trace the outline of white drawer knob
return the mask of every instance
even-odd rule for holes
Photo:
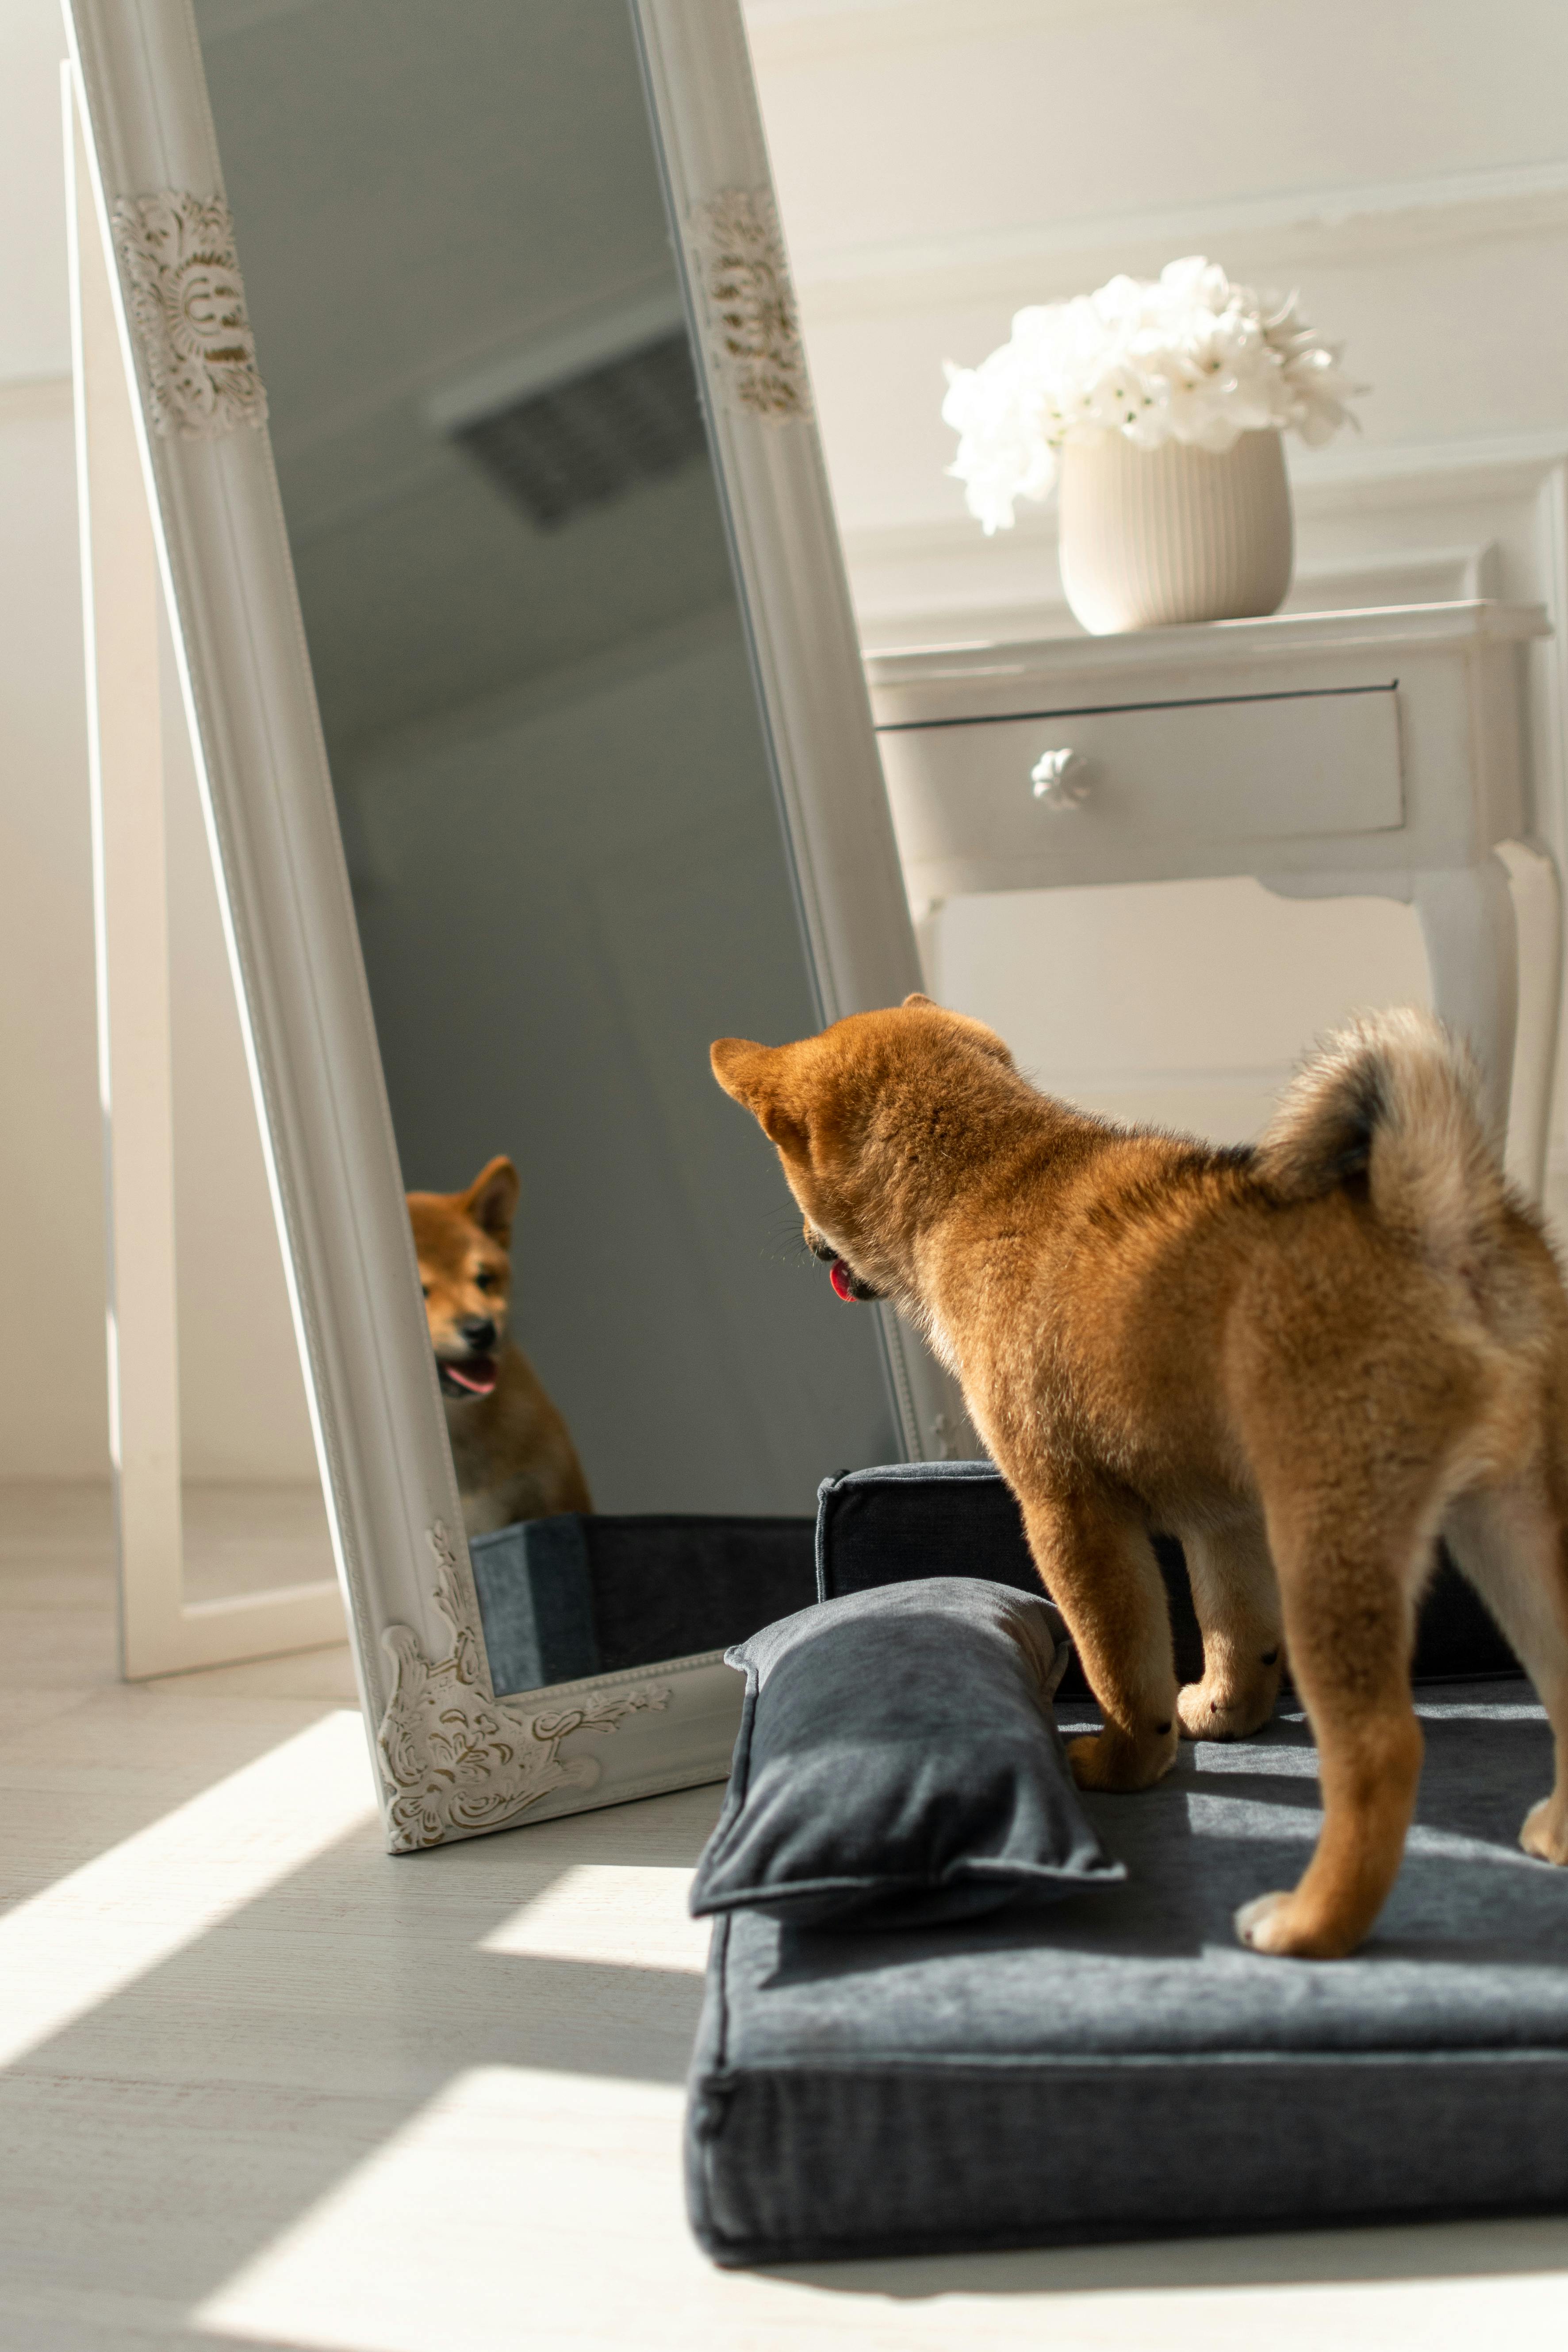
[[[1089,761],[1070,747],[1047,751],[1030,771],[1033,796],[1052,812],[1067,812],[1082,806],[1089,793]]]

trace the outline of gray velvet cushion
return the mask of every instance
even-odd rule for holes
[[[1522,1855],[1516,1840],[1522,1815],[1552,1781],[1551,1735],[1528,1684],[1458,1685],[1418,1695],[1427,1748],[1416,1824],[1391,1900],[1362,1953],[1336,1964],[1270,1959],[1237,1945],[1230,1916],[1240,1901],[1300,1875],[1320,1823],[1315,1756],[1301,1716],[1289,1707],[1248,1742],[1184,1746],[1175,1771],[1152,1792],[1083,1799],[1106,1843],[1128,1864],[1127,1882],[1043,1911],[897,1937],[805,1932],[749,1911],[718,1924],[688,2108],[689,2204],[699,2239],[724,2263],[984,2248],[1121,2236],[1568,2206],[1568,1874]]]
[[[1063,1621],[1050,1602],[979,1580],[952,1577],[884,1587],[807,1609],[766,1628],[726,1654],[748,1682],[726,1805],[695,1876],[690,1906],[699,1915],[749,1907],[813,1926],[853,1918],[885,1927],[968,1916],[1019,1900],[1050,1900],[1121,1877],[1082,1811],[1050,1710],[1050,1696],[1069,1654]]]

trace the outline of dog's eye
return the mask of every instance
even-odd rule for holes
[[[421,1283],[422,1297],[427,1299],[430,1294],[430,1287],[428,1284]]]
[[[488,1268],[481,1268],[473,1276],[475,1286],[483,1291],[492,1290],[497,1285],[497,1277],[493,1271]]]

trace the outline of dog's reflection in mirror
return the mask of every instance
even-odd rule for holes
[[[465,1191],[450,1194],[410,1192],[406,1200],[467,1532],[474,1536],[524,1519],[593,1509],[589,1490],[566,1423],[508,1330],[510,1288],[510,1238],[521,1183],[510,1160],[498,1155]]]

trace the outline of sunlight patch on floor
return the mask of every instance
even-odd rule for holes
[[[203,1935],[375,1814],[360,1716],[342,1709],[331,1714],[0,1916],[0,2065],[8,2065]]]
[[[1321,2275],[1346,2241],[1278,2238],[805,2268],[773,2273],[716,2271],[693,2244],[680,2202],[679,2151],[682,2095],[677,2086],[489,2066],[462,2073],[395,2136],[192,2315],[191,2326],[213,2337],[303,2352],[515,2352],[526,2343],[558,2352],[689,2352],[699,2343],[754,2352],[1386,2352],[1390,2345],[1419,2345],[1422,2352],[1545,2352],[1562,2342],[1562,2275],[1406,2276],[1401,2258],[1420,2264],[1428,2233],[1368,2232],[1391,2274],[1348,2280]],[[1472,2233],[1481,2273],[1491,2232]]]
[[[486,1952],[702,1974],[705,1970],[711,1922],[692,1919],[686,1906],[693,1874],[687,1866],[574,1865],[484,1937],[479,1948]]]
[[[490,2066],[464,2072],[377,2152],[192,2315],[192,2326],[223,2336],[330,2352],[516,2352],[520,2344],[638,2343],[637,2328],[623,2334],[624,2289],[613,2247],[661,2248],[699,2272],[680,2207],[676,2154],[684,2094],[676,2086]],[[667,2291],[663,2277],[647,2281],[650,2302]]]

